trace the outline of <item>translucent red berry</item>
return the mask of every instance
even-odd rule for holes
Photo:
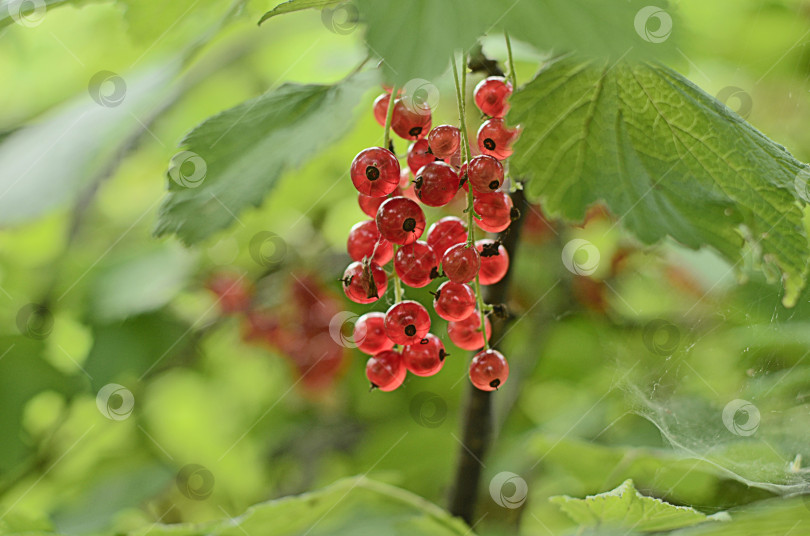
[[[392,118],[391,127],[398,136],[405,139],[414,140],[423,138],[429,133],[431,122],[431,114],[429,110],[420,108],[416,109],[412,109],[404,103],[402,99],[397,99],[394,106]]]
[[[509,195],[504,192],[492,192],[490,193],[482,193],[476,196],[474,200],[475,220],[476,224],[484,231],[496,233],[505,230],[511,223],[513,203]]]
[[[491,391],[495,390],[504,384],[508,377],[509,373],[509,369],[508,364],[503,355],[496,350],[490,349],[479,352],[471,362],[469,372],[470,379],[474,386],[479,389],[485,391]]]
[[[406,377],[407,371],[405,367],[400,353],[392,350],[385,350],[376,354],[367,361],[366,368],[366,374],[373,388],[377,388],[383,391],[393,391],[401,385]]]
[[[402,189],[407,189],[410,184],[410,178],[411,176],[409,171],[407,168],[403,168],[400,173],[400,177],[399,188]]]
[[[517,139],[519,132],[517,129],[508,129],[505,125],[503,120],[499,118],[492,118],[481,125],[477,134],[478,146],[481,153],[492,156],[500,160],[507,158],[512,154],[512,144]]]
[[[432,224],[428,233],[427,243],[432,247],[437,256],[441,259],[449,248],[457,244],[464,243],[467,239],[467,230],[466,226],[462,220],[456,217],[449,216],[441,219]]]
[[[393,256],[393,245],[388,241],[381,238],[375,220],[367,220],[356,224],[351,229],[348,236],[347,245],[347,250],[351,258],[355,261],[362,261],[364,257],[368,257],[380,266],[384,265],[390,261]]]
[[[385,335],[384,322],[385,314],[380,312],[371,312],[363,315],[355,322],[352,340],[358,349],[367,354],[373,355],[383,351],[393,349],[394,343]]]
[[[502,164],[494,157],[487,155],[479,155],[472,159],[466,169],[469,182],[475,191],[485,193],[494,192],[500,188],[504,179],[504,170]]]
[[[460,131],[457,127],[449,125],[439,125],[431,130],[428,136],[428,140],[431,151],[436,158],[444,159],[450,157],[457,152],[460,146],[461,138]]]
[[[407,345],[417,343],[426,336],[430,328],[430,318],[427,310],[420,303],[410,300],[406,300],[395,304],[387,310],[385,318],[385,330],[388,337],[396,344]]]
[[[342,281],[344,292],[349,299],[357,303],[364,304],[371,303],[375,301],[384,294],[387,288],[387,276],[384,270],[377,264],[373,262],[366,263],[354,262],[346,268]]]
[[[406,369],[418,376],[424,377],[431,376],[439,372],[444,364],[446,353],[443,344],[439,338],[432,334],[428,333],[422,340],[414,344],[405,346],[402,352],[402,359]]]
[[[420,169],[414,180],[414,185],[416,194],[421,201],[426,205],[435,207],[444,206],[452,200],[458,191],[459,187],[459,180],[458,176],[451,166],[443,162],[432,162]]]
[[[387,199],[384,197],[373,197],[360,193],[358,195],[358,204],[362,211],[371,218],[375,218],[380,205]]]
[[[484,333],[480,330],[481,324],[480,313],[476,310],[464,320],[449,322],[447,326],[447,332],[449,337],[454,344],[460,348],[471,351],[479,349],[484,346]],[[488,341],[491,336],[491,324],[488,318],[485,318],[486,337]]]
[[[357,154],[351,165],[351,180],[359,192],[373,197],[383,197],[391,193],[398,187],[400,179],[400,167],[399,162],[394,154],[386,149],[375,147],[364,150]]]
[[[437,160],[437,157],[430,152],[428,140],[424,139],[420,139],[411,144],[408,150],[407,159],[408,167],[415,176],[421,168],[426,165]]]
[[[512,93],[512,84],[502,77],[490,77],[483,80],[475,87],[474,94],[474,99],[477,106],[485,115],[497,118],[502,118],[510,108],[507,99]]]
[[[466,283],[474,279],[480,267],[480,257],[478,251],[473,247],[468,247],[466,243],[462,243],[451,247],[446,251],[441,261],[444,274],[452,281],[459,283]]]
[[[376,120],[381,126],[385,126],[388,108],[390,100],[390,93],[386,92],[378,96],[375,100],[373,106],[373,113]]]
[[[425,241],[416,241],[415,243],[400,247],[397,251],[394,261],[394,269],[399,277],[405,285],[415,288],[420,288],[427,285],[438,275],[437,271],[439,260],[432,248]]]
[[[460,321],[466,319],[474,312],[476,304],[476,297],[472,288],[468,285],[451,281],[447,281],[440,285],[435,295],[433,304],[435,310],[439,317],[449,321]]]
[[[394,197],[385,201],[380,207],[376,216],[376,223],[382,237],[396,244],[405,245],[415,242],[423,233],[425,226],[425,217],[423,211],[415,201],[404,197]]]
[[[480,254],[481,260],[481,266],[479,272],[479,280],[481,285],[490,285],[499,282],[505,275],[509,267],[509,258],[506,249],[498,242],[488,239],[476,240],[476,247]]]

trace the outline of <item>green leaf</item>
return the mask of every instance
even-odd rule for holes
[[[321,9],[342,3],[345,0],[289,0],[278,5],[273,9],[265,13],[260,19],[258,24],[260,25],[267,20],[278,15],[309,9]]]
[[[707,523],[675,531],[669,536],[784,536],[804,534],[810,533],[810,500],[805,497],[787,499],[781,498],[762,501],[729,511],[731,522],[721,523]]]
[[[432,504],[406,491],[360,477],[340,481],[322,490],[298,496],[285,498],[256,505],[237,518],[203,524],[165,525],[154,525],[132,534],[144,536],[177,536],[205,534],[215,536],[234,536],[248,534],[260,534],[264,536],[289,536],[306,534],[312,536],[352,536],[366,534],[437,536],[474,535],[464,523]]]
[[[285,84],[276,90],[241,104],[210,118],[194,129],[182,142],[187,148],[176,157],[170,167],[169,193],[162,206],[156,230],[157,235],[176,234],[187,244],[194,244],[233,223],[238,213],[251,206],[258,206],[282,174],[296,168],[347,132],[353,122],[353,112],[363,95],[375,82],[376,73],[362,72],[332,86],[322,85]]]
[[[627,480],[614,490],[580,499],[564,496],[551,497],[550,501],[556,504],[577,523],[584,526],[598,526],[617,527],[642,532],[671,530],[701,523],[708,519],[706,515],[691,508],[672,505],[661,500],[641,495],[635,488],[632,480]]]
[[[801,191],[796,185],[803,165],[783,147],[776,144],[723,105],[667,67],[641,63],[610,63],[569,56],[552,62],[513,96],[509,122],[524,127],[511,161],[513,175],[528,179],[527,192],[532,199],[543,198],[545,210],[570,220],[581,220],[590,204],[603,200],[620,219],[621,223],[646,243],[653,243],[668,235],[691,248],[711,245],[735,265],[742,260],[741,250],[746,243],[759,258],[782,271],[785,290],[782,303],[792,307],[804,283],[810,249],[802,222]]]

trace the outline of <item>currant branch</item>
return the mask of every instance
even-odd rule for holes
[[[395,83],[391,89],[391,96],[388,103],[384,128],[384,140],[383,147],[393,152],[390,137],[390,131],[394,108],[395,106],[395,98],[392,97],[399,91]],[[394,270],[391,277],[394,279],[395,303],[402,301],[403,293],[400,279]],[[393,248],[394,257],[400,247],[399,246],[395,244]]]

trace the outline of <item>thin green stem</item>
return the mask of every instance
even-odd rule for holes
[[[513,59],[511,41],[509,36],[508,31],[504,31],[504,35],[506,43],[507,51],[507,58],[509,73],[509,77],[512,84],[513,90],[517,89],[516,76]]]
[[[390,143],[390,130],[392,119],[394,106],[396,98],[396,93],[398,89],[396,85],[393,85],[391,89],[391,95],[387,109],[386,120],[384,128],[384,140],[383,147],[388,150]]]

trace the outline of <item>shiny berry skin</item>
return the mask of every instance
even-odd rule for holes
[[[431,322],[428,312],[420,303],[410,300],[406,300],[395,304],[388,309],[385,316],[385,330],[388,337],[396,344],[407,345],[419,343],[429,332]]]
[[[415,242],[423,233],[425,226],[425,216],[420,206],[413,200],[403,197],[394,197],[385,201],[380,207],[376,216],[376,223],[382,237],[396,244],[405,245]]]
[[[410,287],[416,288],[420,288],[429,284],[437,274],[439,260],[432,248],[425,241],[417,241],[413,243],[402,247],[397,250],[394,262],[394,268],[397,274],[404,284]]]
[[[476,241],[476,249],[479,251],[481,259],[481,266],[479,272],[479,281],[481,285],[490,285],[499,282],[505,275],[509,267],[509,256],[504,246],[490,239],[483,239]]]
[[[380,237],[379,231],[374,220],[367,220],[356,224],[351,229],[348,236],[347,245],[347,250],[351,258],[355,261],[362,261],[364,257],[368,257],[380,266],[384,265],[390,261],[393,256],[393,245],[388,241]]]
[[[493,192],[491,193],[483,193],[476,196],[473,204],[476,215],[474,218],[478,227],[485,231],[495,233],[503,231],[511,225],[511,220],[513,204],[509,195],[503,192]]]
[[[508,377],[509,373],[509,369],[508,364],[503,355],[496,350],[488,349],[477,353],[471,362],[469,372],[469,376],[471,381],[476,388],[485,391],[492,391],[497,389],[504,384]]]
[[[449,321],[460,321],[466,319],[474,312],[476,304],[476,297],[472,288],[468,285],[451,281],[447,281],[441,284],[436,293],[433,304],[435,310],[439,317]]]
[[[456,127],[449,125],[439,125],[431,130],[427,138],[431,151],[435,157],[442,159],[448,158],[458,151],[460,146],[461,138],[460,130]]]
[[[373,388],[376,388],[386,392],[395,390],[402,384],[407,374],[407,370],[405,367],[400,353],[392,350],[386,350],[376,354],[367,361],[366,368],[366,374]]]
[[[360,193],[358,195],[358,204],[362,211],[371,218],[375,218],[380,205],[387,199],[384,197],[373,197]]]
[[[449,248],[457,244],[464,243],[467,239],[467,229],[465,224],[460,218],[449,216],[441,219],[432,224],[429,229],[427,242],[433,249],[437,256],[441,259]]]
[[[443,162],[433,162],[420,169],[414,180],[415,191],[420,201],[426,205],[434,207],[444,206],[454,198],[459,188],[459,177],[450,165]]]
[[[410,185],[410,178],[411,176],[409,171],[406,167],[400,171],[400,176],[399,189],[407,189]]]
[[[472,159],[466,169],[468,175],[468,179],[470,184],[476,192],[487,193],[497,191],[501,186],[504,179],[504,170],[502,164],[494,157],[487,155],[479,155]]]
[[[363,304],[371,303],[379,299],[385,292],[387,288],[387,276],[385,272],[378,264],[371,262],[364,269],[364,264],[360,262],[354,262],[346,268],[342,281],[344,292],[348,298],[356,303]]]
[[[391,127],[397,135],[404,139],[415,140],[423,138],[428,134],[431,124],[431,114],[429,110],[411,110],[401,99],[397,99],[394,106],[392,118]]]
[[[502,118],[510,108],[507,99],[512,93],[512,85],[505,78],[493,76],[483,80],[475,87],[474,94],[474,99],[477,107],[487,116],[498,118]]]
[[[356,155],[351,165],[351,179],[354,185],[360,193],[374,197],[383,197],[393,192],[398,187],[400,179],[400,167],[399,162],[394,154],[386,149],[378,147],[374,147],[363,150]]]
[[[385,314],[381,312],[371,312],[363,315],[356,321],[352,338],[358,349],[362,352],[370,355],[374,355],[380,352],[392,349],[395,344],[385,335],[384,322]]]
[[[384,127],[386,122],[388,108],[391,94],[387,92],[378,96],[373,103],[373,112],[375,119],[380,125]]]
[[[483,334],[480,330],[481,324],[480,315],[479,311],[475,311],[464,320],[449,322],[447,326],[447,332],[449,337],[454,344],[462,349],[471,351],[481,349],[484,345],[484,339]],[[491,324],[488,318],[485,317],[485,325],[487,341],[491,336]]]
[[[439,338],[432,334],[428,333],[422,340],[414,344],[405,346],[402,351],[402,360],[407,370],[418,376],[425,377],[434,375],[440,371],[444,364],[446,353],[443,344]]]
[[[478,251],[473,247],[467,247],[466,243],[462,243],[451,247],[447,250],[442,258],[442,268],[445,275],[452,281],[459,283],[466,283],[474,279],[480,268],[480,257]]]
[[[477,133],[478,146],[481,153],[492,156],[500,160],[507,158],[512,154],[512,145],[519,135],[518,129],[508,129],[505,125],[503,120],[498,118],[493,118],[482,124]]]
[[[429,151],[429,145],[427,139],[420,139],[410,145],[407,155],[407,159],[408,167],[415,176],[422,167],[439,159]]]

